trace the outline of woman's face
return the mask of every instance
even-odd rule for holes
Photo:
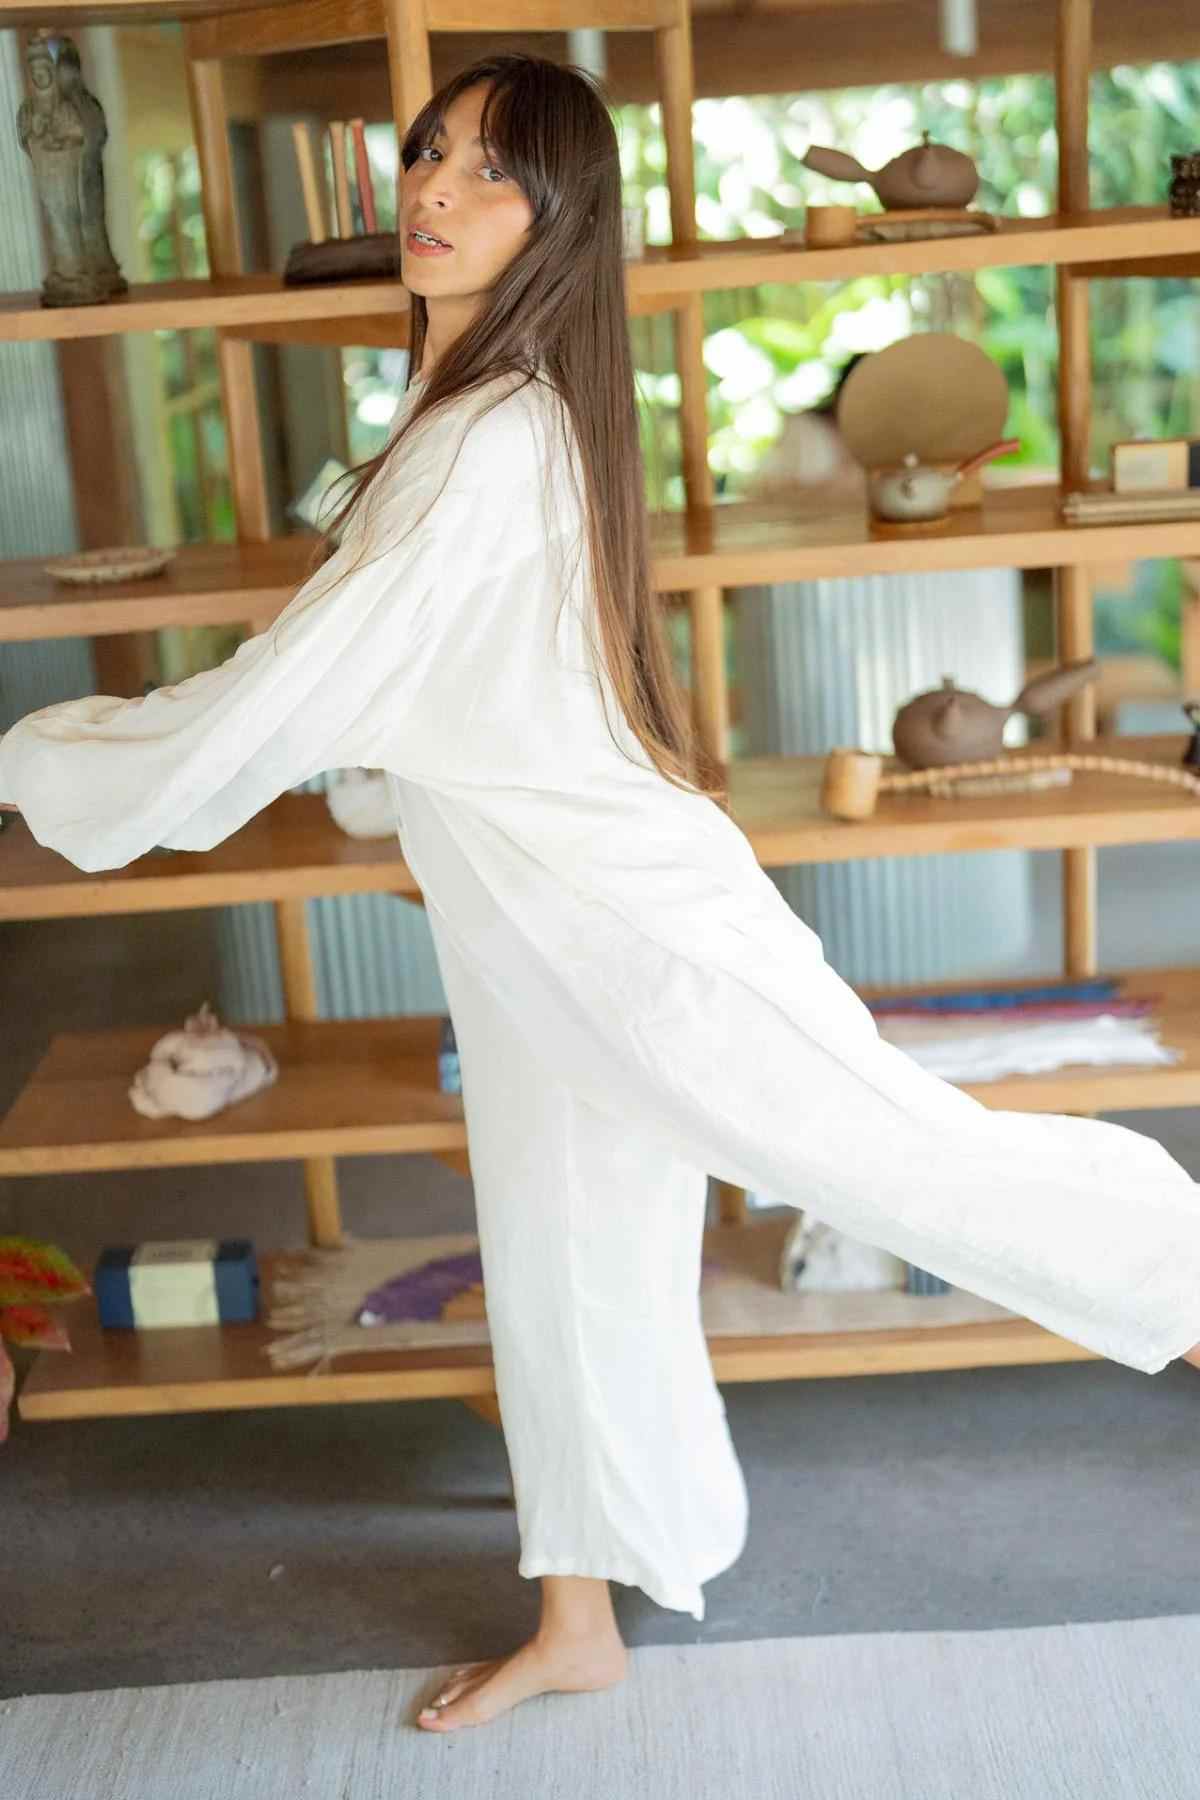
[[[409,290],[420,294],[437,310],[459,311],[457,307],[442,308],[445,301],[475,301],[520,249],[533,218],[532,208],[513,178],[476,139],[480,134],[480,113],[489,88],[482,82],[460,94],[446,111],[445,133],[423,148],[410,168],[403,172],[400,199],[401,280]],[[414,250],[409,234],[414,225],[446,241],[450,250],[424,255]]]

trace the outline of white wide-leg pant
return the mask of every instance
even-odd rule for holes
[[[698,1289],[708,1176],[630,1120],[596,1109],[536,1054],[506,1008],[459,958],[433,918],[437,948],[459,1048],[485,1289],[498,1398],[516,1498],[522,1576],[583,1575],[637,1585],[661,1606],[705,1616],[701,1584],[734,1563],[744,1546],[748,1517],[747,1494],[701,1327]]]
[[[769,1194],[1103,1355],[1152,1374],[1200,1341],[1200,1187],[1154,1138],[1107,1121],[990,1109],[881,1039],[867,1007],[824,960],[820,943],[754,865],[739,892],[705,894],[699,877],[664,854],[656,880],[665,897],[644,928],[607,903],[546,873],[535,857],[496,866],[514,888],[505,907],[475,865],[493,842],[473,818],[466,848],[459,814],[418,791],[406,800],[404,844],[422,886],[458,1037],[500,1404],[517,1488],[523,1571],[593,1574],[634,1581],[662,1603],[704,1616],[698,1585],[737,1557],[745,1528],[745,1498],[699,1323],[699,1259],[705,1173]],[[730,825],[730,854],[753,855]]]

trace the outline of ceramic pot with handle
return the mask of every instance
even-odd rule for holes
[[[976,193],[979,183],[978,169],[970,157],[943,144],[931,142],[926,131],[920,145],[908,149],[877,171],[869,170],[847,153],[825,146],[811,146],[801,161],[805,166],[836,180],[870,183],[885,209],[964,208]]]
[[[893,743],[897,755],[912,769],[944,767],[960,762],[992,759],[1002,754],[1004,728],[1009,717],[1021,713],[1046,718],[1094,680],[1099,672],[1099,661],[1093,657],[1066,663],[1030,679],[1009,705],[994,705],[976,693],[956,687],[953,676],[945,675],[941,688],[920,693],[899,709],[893,722]]]
[[[912,452],[898,466],[874,468],[869,471],[869,493],[871,509],[876,516],[886,521],[913,522],[941,519],[947,515],[953,490],[963,478],[996,458],[1017,452],[1021,446],[1017,438],[999,440],[947,471],[924,463]]]

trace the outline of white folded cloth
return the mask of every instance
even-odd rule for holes
[[[1013,1074],[1035,1074],[1073,1064],[1169,1064],[1180,1060],[1181,1053],[1162,1046],[1153,1020],[1103,1015],[1085,1019],[1051,1020],[887,1016],[879,1021],[880,1036],[902,1049],[927,1070],[947,1080],[978,1082]]]

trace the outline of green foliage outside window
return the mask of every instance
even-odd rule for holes
[[[1012,399],[1007,431],[1022,440],[1021,463],[1050,471],[1057,466],[1056,385],[1057,352],[1052,270],[1029,267],[918,277],[873,276],[836,284],[772,284],[704,296],[712,465],[720,493],[732,499],[778,437],[786,414],[821,401],[852,352],[878,349],[917,330],[951,330],[977,342],[1004,370]],[[1049,76],[1017,76],[972,83],[958,79],[822,93],[703,99],[694,108],[698,231],[703,238],[769,237],[801,227],[806,203],[853,199],[861,208],[877,205],[870,188],[833,182],[806,170],[799,161],[812,142],[834,144],[876,168],[917,140],[920,130],[973,156],[982,171],[978,205],[1008,216],[1039,216],[1054,211],[1057,157],[1053,84]],[[1189,434],[1200,411],[1200,330],[1191,280],[1123,280],[1092,283],[1094,402],[1091,462],[1103,473],[1112,443],[1122,437]],[[1200,63],[1119,67],[1092,78],[1090,138],[1092,206],[1165,205],[1171,154],[1200,147]],[[669,317],[630,321],[650,506],[681,506],[677,380]],[[180,159],[170,181],[151,166],[145,176],[144,229],[156,274],[179,274],[181,256],[196,259],[187,273],[203,273],[203,236],[195,171]],[[358,348],[341,352],[352,461],[366,460],[386,441],[405,353]],[[647,243],[666,243],[671,237],[659,107],[616,108],[626,200],[645,206]],[[1098,609],[1097,620],[1113,648],[1149,644],[1178,666],[1179,575],[1177,565],[1163,562],[1144,576],[1140,604]],[[381,123],[367,131],[384,229],[394,225],[395,134]],[[172,428],[181,507],[188,530],[197,518],[195,442]],[[178,334],[163,334],[167,391],[182,377]],[[198,357],[212,363],[212,333],[196,333]],[[234,535],[231,512],[216,532],[196,535]]]

